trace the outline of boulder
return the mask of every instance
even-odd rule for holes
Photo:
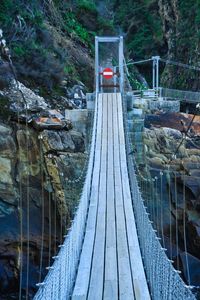
[[[44,130],[42,134],[43,138],[43,143],[45,151],[46,152],[84,152],[85,150],[85,145],[83,135],[78,132],[73,130],[67,131],[60,131]]]
[[[73,152],[75,149],[76,148],[74,142],[72,138],[71,132],[61,131],[59,133],[63,146],[63,150],[66,151],[68,151]]]
[[[13,183],[11,172],[12,169],[11,160],[7,158],[1,157],[0,158],[0,183],[7,184],[8,184],[12,185]]]
[[[85,144],[84,139],[82,134],[76,131],[72,131],[74,130],[70,131],[71,137],[74,143],[75,147],[75,152],[84,152],[85,150]]]
[[[11,111],[17,112],[20,111],[24,111],[26,108],[31,111],[40,111],[46,109],[47,109],[48,106],[44,98],[37,95],[30,89],[24,86],[22,83],[18,82],[18,86],[15,80],[13,80],[8,90],[4,91],[4,96],[5,96],[9,99],[10,103],[10,107]],[[19,92],[18,87],[22,91]],[[21,93],[22,92],[24,97],[24,100]]]
[[[15,152],[16,154],[16,146],[13,138],[8,131],[6,134],[1,131],[1,127],[0,129],[0,154],[2,157],[6,157],[12,159],[13,159],[14,155]]]
[[[44,130],[42,133],[43,140],[43,144],[45,149],[45,152],[51,152],[60,151],[64,151],[64,147],[60,136],[59,132],[54,131],[50,130]]]

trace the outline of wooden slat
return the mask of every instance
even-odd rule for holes
[[[137,300],[150,300],[150,296],[147,284],[143,266],[139,244],[136,228],[135,221],[132,204],[130,189],[128,174],[125,147],[124,148],[125,140],[124,134],[123,119],[119,116],[122,116],[122,101],[121,96],[122,95],[118,94],[118,102],[117,100],[118,108],[119,121],[120,135],[120,142],[121,140],[120,147],[121,165],[122,175],[123,173],[122,180],[122,186],[123,192],[126,221],[127,232],[129,248],[130,258],[131,263],[132,275],[134,287],[135,296]]]
[[[75,286],[72,297],[73,300],[82,299],[86,299],[87,297],[88,288],[90,276],[90,272],[92,260],[93,248],[94,241],[96,229],[96,222],[98,201],[99,189],[99,180],[101,157],[101,153],[102,133],[99,129],[102,125],[102,96],[100,93],[98,100],[98,114],[97,129],[97,133],[95,149],[95,158],[93,176],[92,181],[91,196],[89,209],[87,221],[86,230],[80,261],[76,281]]]
[[[112,98],[112,94],[108,94],[108,132],[107,167],[107,210],[106,215],[107,219],[106,226],[106,232],[105,267],[105,273],[104,292],[103,299],[118,299],[118,282],[117,261],[116,236],[115,214],[114,185],[114,164],[113,149],[114,145],[113,136],[113,124],[112,119],[113,121]]]
[[[119,129],[120,131],[119,124],[119,118],[122,118],[122,116],[118,114],[117,105],[117,98],[115,94],[113,97],[113,105],[114,127],[114,141],[115,149],[114,153],[115,177],[115,193],[116,209],[117,231],[117,243],[118,261],[119,283],[119,298],[125,300],[134,299],[134,293],[133,289],[132,278],[128,248],[128,243],[126,234],[125,215],[123,200],[122,185],[122,179],[123,173],[121,173],[120,153],[119,134],[120,136]]]
[[[107,126],[108,121],[107,114],[107,94],[103,94],[103,113],[102,136],[102,146],[101,159],[100,176],[99,199],[98,213],[97,220],[96,233],[93,257],[92,268],[91,273],[90,284],[88,296],[88,300],[101,299],[103,295],[104,275],[105,243],[106,221],[106,196],[107,190],[106,192],[107,174],[107,145],[108,141],[107,134]]]
[[[98,110],[97,135],[95,149],[95,158],[92,182],[91,196],[87,221],[86,230],[77,276],[72,298],[74,300],[80,299],[99,300],[101,299],[112,300],[122,299],[127,300],[149,300],[150,298],[143,267],[139,245],[135,223],[128,175],[124,133],[121,94],[100,94],[98,100]]]

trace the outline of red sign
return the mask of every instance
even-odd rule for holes
[[[107,79],[111,79],[112,78],[114,74],[112,69],[111,68],[107,68],[103,70],[103,74],[102,72],[104,78]]]

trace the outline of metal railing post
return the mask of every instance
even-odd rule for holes
[[[115,75],[114,76],[114,84],[115,86],[114,89],[115,94],[117,91],[116,84],[117,86],[117,74],[116,76],[117,69],[118,68],[114,67],[114,71],[113,69]]]
[[[159,84],[159,62],[160,58],[158,55],[156,58],[156,90],[158,94]]]
[[[123,38],[124,37],[120,36],[119,41],[119,65],[120,79],[119,77],[120,85],[120,92],[123,93],[124,81],[124,69],[123,62],[124,58],[123,49]]]
[[[160,56],[152,56],[153,63],[152,76],[152,88],[157,91],[155,92],[158,93],[159,89],[159,66]]]
[[[103,93],[103,77],[101,74],[100,79],[100,92]],[[100,67],[99,70],[102,75],[103,69],[103,67]]]
[[[99,43],[98,45],[99,41],[97,35],[95,38],[95,69],[96,85],[96,93],[99,93]]]
[[[153,56],[152,58],[152,88],[154,91],[155,87],[155,60]]]

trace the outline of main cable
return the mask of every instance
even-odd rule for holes
[[[159,60],[164,63],[169,65],[173,65],[178,66],[183,68],[192,69],[190,70],[200,71],[200,67],[194,66],[193,66],[186,64],[170,60],[161,58]]]

